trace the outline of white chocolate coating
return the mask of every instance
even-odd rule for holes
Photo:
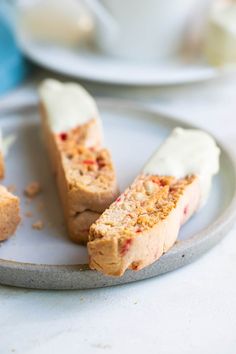
[[[200,181],[201,195],[200,203],[199,207],[202,207],[205,203],[209,194],[212,182],[212,177],[219,172],[219,160],[220,150],[217,146],[213,138],[208,134],[200,130],[175,128],[171,134],[161,146],[154,154],[145,166],[143,170],[144,173],[156,175],[165,175],[174,176],[177,178],[184,178],[185,176],[194,174],[198,176]]]
[[[65,132],[87,122],[92,119],[96,119],[100,120],[99,115],[95,101],[83,87],[76,83],[62,83],[53,79],[46,79],[41,83],[39,90],[40,99],[47,111],[48,124],[55,133]]]

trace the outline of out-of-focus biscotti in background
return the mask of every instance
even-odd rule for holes
[[[227,65],[227,66],[236,65],[236,0],[220,0],[220,1],[214,1],[211,11],[209,15],[208,24],[206,32],[205,45],[205,52],[207,59],[209,63],[216,66],[220,66]]]
[[[77,45],[82,42],[90,39],[93,29],[93,22],[91,17],[82,2],[78,0],[42,0],[40,1],[34,1],[21,4],[18,8],[18,21],[19,27],[27,33],[27,35],[37,40],[42,40],[48,42],[52,42],[67,45]]]

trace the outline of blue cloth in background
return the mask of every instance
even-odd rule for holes
[[[6,19],[4,19],[3,14],[0,14],[0,95],[13,88],[19,84],[27,76],[30,67],[17,45],[12,28]]]

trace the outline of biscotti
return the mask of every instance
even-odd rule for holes
[[[45,140],[55,175],[70,238],[74,241],[80,243],[86,243],[90,226],[100,215],[114,200],[117,196],[118,191],[115,172],[112,160],[109,151],[102,147],[103,143],[102,129],[101,122],[95,102],[92,98],[80,85],[72,83],[63,84],[54,80],[46,80],[41,84],[39,92],[40,96],[40,106],[42,123]]]
[[[3,241],[7,239],[15,233],[17,227],[20,222],[19,198],[15,196],[7,190],[4,186],[0,185],[0,241]],[[3,152],[3,146],[2,133],[0,129],[0,179],[4,178],[5,172]]]
[[[20,221],[19,210],[19,198],[18,198],[8,191],[5,187],[1,186],[0,187],[0,241],[6,240],[7,239],[14,234],[18,225]]]
[[[120,276],[129,268],[135,270],[139,270],[155,261],[175,243],[180,227],[185,222],[189,219],[198,206],[200,194],[199,179],[194,176],[189,176],[184,179],[178,180],[173,177],[162,177],[141,175],[134,182],[102,215],[91,227],[88,246],[88,250],[90,258],[90,268],[101,271],[106,275]]]
[[[107,275],[120,276],[129,268],[133,270],[139,270],[157,260],[160,256],[171,248],[176,241],[181,225],[187,221],[193,213],[203,206],[207,199],[210,189],[213,175],[219,171],[219,157],[220,151],[212,137],[207,133],[197,130],[185,130],[181,128],[175,128],[172,133],[155,153],[144,167],[142,172],[133,183],[102,215],[90,228],[88,248],[91,268],[102,272]]]

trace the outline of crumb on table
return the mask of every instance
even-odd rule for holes
[[[27,197],[32,198],[33,198],[38,195],[41,191],[41,187],[39,183],[40,182],[34,181],[30,183],[29,183],[25,189],[24,188],[24,193]]]
[[[42,230],[44,226],[44,223],[40,220],[36,221],[36,222],[32,224],[32,228],[36,230]]]

